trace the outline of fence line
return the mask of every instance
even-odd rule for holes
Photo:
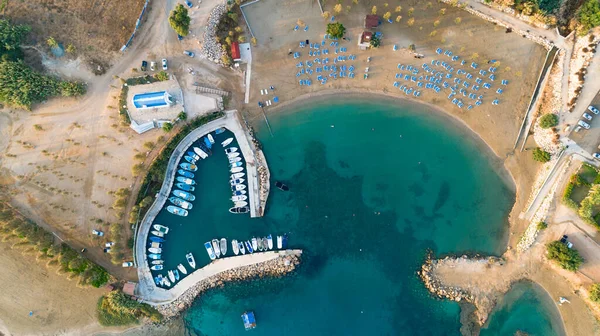
[[[148,3],[149,5],[150,0],[146,0],[145,4],[139,17],[136,22],[136,24],[133,32],[130,38],[126,43],[119,51],[124,52],[129,46],[134,38],[136,33],[142,22],[143,17],[147,9]]]

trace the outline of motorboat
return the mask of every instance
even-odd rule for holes
[[[176,280],[179,281],[180,279],[180,275],[178,270],[176,269],[174,270],[173,271],[174,275]]]
[[[212,147],[212,143],[210,141],[207,137],[204,137],[203,140],[204,143],[207,148],[210,149]]]
[[[248,204],[248,202],[244,201],[236,201],[238,202],[234,202],[234,206],[238,208],[242,208],[247,206]]]
[[[195,200],[195,196],[192,194],[188,192],[180,190],[174,190],[172,194],[182,199],[189,201],[193,201]]]
[[[276,187],[282,191],[289,191],[289,187],[281,182],[277,181],[276,182]]]
[[[175,197],[170,197],[169,200],[172,203],[184,209],[192,209],[193,205],[191,203],[179,198]]]
[[[188,215],[188,211],[178,207],[170,205],[170,206],[167,207],[167,211],[173,214],[184,217]]]
[[[268,241],[266,237],[264,237],[262,238],[263,246],[263,250],[266,251],[268,250]]]
[[[217,135],[225,132],[226,130],[226,128],[222,127],[220,128],[219,128],[215,130],[215,134],[217,134]]]
[[[249,208],[247,207],[233,207],[229,209],[229,212],[235,214],[244,214],[249,212]]]
[[[238,184],[238,185],[231,186],[232,191],[238,191],[246,189],[246,185],[242,184]]]
[[[244,177],[245,175],[245,173],[236,173],[231,175],[231,179],[235,179]]]
[[[153,242],[161,243],[165,241],[163,238],[157,237],[149,237],[149,239],[152,243]]]
[[[157,286],[162,284],[162,279],[163,279],[161,274],[158,274],[154,279],[155,283]]]
[[[230,172],[233,173],[238,173],[243,171],[245,169],[241,167],[233,167],[235,168],[231,168]]]
[[[273,241],[272,236],[270,233],[267,237],[268,247],[269,250],[272,250],[273,248]]]
[[[285,249],[286,247],[287,249],[288,239],[287,233],[283,235],[282,243],[282,247]]]
[[[203,151],[206,153],[207,153],[208,156],[212,155],[212,152],[210,148],[201,143],[198,147]]]
[[[230,184],[233,185],[241,184],[246,180],[242,178],[243,179],[238,179],[230,180]]]
[[[231,152],[233,153],[228,153],[227,156],[229,159],[238,157],[239,155],[240,157],[240,153],[238,152]]]
[[[238,196],[247,194],[246,193],[246,191],[244,190],[237,190],[233,191],[233,196]]]
[[[187,270],[184,266],[184,265],[180,263],[181,264],[178,264],[177,268],[180,272],[184,274],[184,275],[187,274]]]
[[[174,272],[171,270],[170,269],[167,273],[170,281],[174,283],[175,283],[176,279],[175,280]]]
[[[189,178],[194,178],[195,175],[192,172],[181,169],[180,169],[176,171],[178,172],[177,173],[182,176]]]
[[[216,258],[216,256],[212,247],[211,242],[206,242],[205,244],[204,242],[205,249],[206,249],[209,256],[211,260],[215,260]]]
[[[162,248],[162,244],[157,242],[151,242],[149,245],[149,247],[158,248]]]
[[[186,254],[186,259],[188,262],[191,268],[194,269],[196,268],[196,265],[195,260],[192,253],[191,252]]]
[[[258,244],[257,239],[253,237],[251,241],[252,243],[252,247],[254,251],[257,251],[258,249]]]
[[[278,249],[282,249],[282,238],[284,237],[280,236],[277,236],[277,247]]]
[[[190,185],[188,185],[184,183],[177,183],[176,186],[180,189],[184,191],[188,191],[190,192],[195,190],[195,187]]]
[[[166,287],[170,287],[171,285],[171,284],[167,278],[163,278],[162,280],[162,284]]]
[[[163,265],[154,265],[150,267],[151,270],[158,271],[163,270]]]
[[[231,138],[229,138],[225,140],[221,143],[223,147],[225,147],[232,143],[234,139],[232,136]]]
[[[157,260],[161,259],[161,255],[159,254],[149,254],[148,256],[150,259]]]
[[[230,199],[235,202],[239,201],[243,201],[247,200],[248,197],[244,195],[240,195],[238,196],[234,196]]]
[[[257,240],[257,245],[258,251],[261,251],[261,253],[264,249],[263,242],[262,238],[259,237]]]
[[[165,262],[162,260],[152,260],[151,263],[153,265],[161,265]]]
[[[201,157],[192,151],[188,151],[186,152],[187,156],[188,156],[197,161],[197,160],[201,159],[199,158]]]
[[[211,134],[209,134],[211,133],[207,134],[207,137],[210,143],[213,144],[215,143],[215,141]]]
[[[184,184],[190,185],[194,185],[196,184],[194,180],[181,176],[179,176],[175,179],[179,182],[186,183]]]
[[[209,156],[201,149],[197,147],[193,147],[194,152],[199,155],[202,159],[204,159]]]
[[[193,164],[184,162],[179,165],[179,167],[185,170],[193,172],[197,171],[197,166]]]
[[[243,242],[238,242],[237,245],[238,243],[238,247],[239,253],[240,251],[243,255],[244,254],[246,253],[245,249],[244,244]]]
[[[232,249],[235,255],[238,255],[240,251],[239,248],[238,241],[234,239],[234,240],[231,241]]]
[[[159,254],[162,253],[162,249],[160,248],[150,247],[152,248],[148,248],[148,251],[155,254]]]
[[[212,239],[212,244],[213,250],[217,258],[219,258],[221,254],[219,245],[219,241],[216,239]]]
[[[152,234],[155,236],[161,238],[159,237],[164,237],[164,234],[162,232],[156,231],[151,231],[151,235]]]
[[[220,243],[220,247],[221,255],[224,256],[226,255],[227,251],[227,240],[225,238],[221,238]]]
[[[196,164],[197,160],[198,159],[195,159],[192,157],[186,155],[185,157],[184,155],[184,159],[187,161],[191,164]]]
[[[239,161],[231,162],[230,163],[230,167],[232,168],[239,167],[240,167],[244,164],[240,161],[242,160],[237,160]]]
[[[250,242],[249,241],[245,241],[244,243],[246,248],[248,251],[248,253],[253,253],[254,251]]]
[[[232,158],[228,158],[228,160],[230,164],[238,162],[241,162],[242,158],[240,157],[230,157]]]
[[[226,148],[225,151],[226,155],[227,154],[233,153],[238,151],[238,148],[236,147],[229,147],[231,148]]]
[[[156,230],[162,233],[167,234],[169,232],[169,228],[165,226],[158,224],[154,224],[153,227]]]

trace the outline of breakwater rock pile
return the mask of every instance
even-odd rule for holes
[[[295,270],[300,261],[299,255],[288,254],[284,256],[264,262],[238,268],[223,272],[199,282],[184,292],[180,297],[168,304],[156,306],[156,309],[167,318],[173,317],[189,307],[196,297],[207,290],[217,287],[223,287],[227,282],[242,281],[256,278],[271,277],[281,277]]]
[[[227,9],[225,4],[218,4],[212,11],[208,20],[206,28],[204,34],[204,42],[201,51],[204,57],[216,63],[220,64],[223,54],[223,50],[221,44],[217,41],[216,36],[216,30],[222,16],[226,13]]]
[[[434,295],[441,299],[447,299],[459,302],[464,300],[471,303],[474,303],[474,296],[462,289],[455,287],[447,286],[443,285],[439,279],[435,276],[434,271],[435,267],[439,260],[433,260],[429,255],[419,271],[417,272],[424,283],[426,288]]]

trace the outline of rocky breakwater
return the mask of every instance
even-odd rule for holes
[[[227,9],[226,4],[219,4],[212,10],[205,29],[204,36],[204,42],[201,51],[204,57],[216,63],[220,64],[223,53],[222,45],[217,41],[216,34],[216,30],[219,23],[222,17],[226,13]]]
[[[281,277],[295,270],[300,261],[299,255],[293,254],[287,254],[275,259],[264,262],[229,270],[198,282],[192,287],[187,290],[177,299],[168,304],[160,305],[156,307],[163,316],[167,318],[173,317],[189,307],[197,296],[210,289],[218,287],[222,287],[228,282],[242,281],[256,278],[271,277]]]
[[[465,290],[455,287],[447,286],[443,285],[439,279],[435,275],[435,267],[439,261],[431,258],[431,255],[429,255],[419,271],[417,272],[427,288],[432,294],[441,299],[448,299],[459,302],[463,300],[472,303],[474,302],[474,297]]]

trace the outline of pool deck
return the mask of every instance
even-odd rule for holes
[[[222,259],[218,260],[201,269],[197,270],[169,291],[155,286],[151,272],[148,266],[146,251],[146,243],[154,219],[164,206],[170,194],[178,167],[178,163],[191,145],[198,139],[219,128],[224,127],[234,134],[246,162],[246,168],[250,213],[251,217],[258,217],[262,216],[259,188],[259,182],[257,169],[258,165],[254,147],[250,140],[250,136],[247,130],[240,121],[240,117],[236,110],[225,111],[225,116],[201,126],[189,133],[178,145],[173,152],[170,159],[162,186],[153,203],[142,220],[135,241],[135,262],[139,276],[138,294],[142,299],[151,302],[162,302],[169,298],[174,299],[195,283],[207,277],[229,269],[257,263],[276,258],[280,254],[273,252],[259,253]],[[224,263],[220,261],[229,259],[235,260]],[[266,167],[266,161],[261,164]],[[216,263],[220,266],[210,266]],[[209,267],[208,271],[201,271]],[[175,288],[185,288],[181,290]]]

